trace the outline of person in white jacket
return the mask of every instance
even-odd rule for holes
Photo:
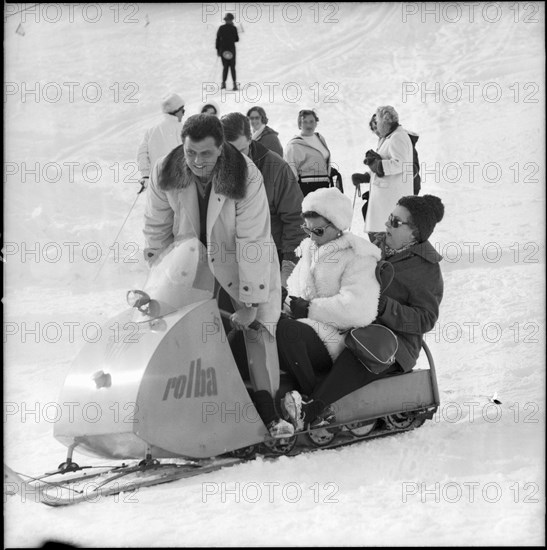
[[[176,147],[182,143],[181,138],[182,125],[181,121],[185,111],[184,107],[185,102],[181,96],[175,93],[171,93],[163,98],[161,106],[164,117],[163,121],[155,126],[147,130],[141,143],[138,149],[137,156],[138,167],[141,174],[141,190],[146,189],[151,172],[158,159],[168,154]]]
[[[365,161],[372,173],[368,206],[365,223],[365,230],[371,236],[385,230],[385,221],[401,197],[414,194],[413,151],[412,143],[407,131],[399,123],[399,115],[392,106],[381,106],[376,110],[377,130],[379,140],[376,152],[372,150],[367,151]]]
[[[303,394],[310,396],[319,381],[317,375],[329,371],[340,354],[345,348],[343,331],[355,327],[365,326],[373,322],[377,315],[380,295],[380,286],[375,274],[377,264],[381,256],[379,249],[367,240],[349,232],[353,211],[352,202],[336,188],[325,188],[310,193],[303,199],[302,208],[305,224],[303,228],[310,236],[303,240],[297,252],[301,257],[287,282],[292,317],[282,317],[277,324],[277,343],[281,369],[290,374]]]
[[[304,109],[298,112],[297,122],[301,133],[293,137],[288,143],[285,149],[284,158],[294,172],[302,191],[304,197],[309,193],[321,188],[330,187],[331,183],[330,177],[331,167],[330,159],[331,155],[325,139],[316,129],[319,119],[315,111]]]

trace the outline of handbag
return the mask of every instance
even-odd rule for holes
[[[350,329],[345,338],[345,345],[361,363],[368,370],[374,374],[381,374],[389,368],[395,361],[395,355],[398,349],[398,341],[396,335],[388,328],[382,325],[373,323],[365,327]]]
[[[368,370],[374,374],[381,374],[387,370],[395,361],[395,355],[398,349],[398,342],[397,337],[388,327],[375,323],[373,323],[365,327],[361,327],[350,329],[345,338],[345,344],[347,348],[351,350],[354,355]],[[393,264],[382,259],[377,265],[375,275],[381,286],[381,294],[383,294],[393,280],[394,276]]]

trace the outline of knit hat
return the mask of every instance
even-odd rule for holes
[[[321,188],[306,195],[302,203],[302,213],[314,211],[329,221],[338,229],[342,230],[351,228],[353,209],[351,200],[335,187]]]
[[[419,243],[427,241],[434,229],[436,224],[441,221],[444,215],[444,206],[440,198],[432,195],[425,195],[423,196],[406,196],[399,199],[398,204],[408,210],[411,216],[411,222],[416,228],[418,232],[417,239]]]
[[[172,93],[167,95],[162,98],[162,112],[167,113],[172,113],[178,110],[185,105],[185,101],[183,100],[181,96],[175,93]]]

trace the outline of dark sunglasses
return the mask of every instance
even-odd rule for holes
[[[393,228],[397,228],[402,225],[411,225],[410,223],[406,222],[404,222],[398,218],[394,217],[391,213],[388,219],[388,224]]]
[[[331,226],[331,224],[328,224],[327,226],[314,228],[309,228],[305,225],[301,225],[300,227],[309,235],[313,234],[319,237],[323,236],[327,227]]]

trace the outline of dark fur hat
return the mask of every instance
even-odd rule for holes
[[[436,224],[441,221],[444,215],[444,206],[440,198],[432,195],[416,196],[415,195],[402,197],[397,203],[408,210],[411,216],[411,222],[416,229],[417,233],[416,238],[419,243],[427,241],[434,229]]]

